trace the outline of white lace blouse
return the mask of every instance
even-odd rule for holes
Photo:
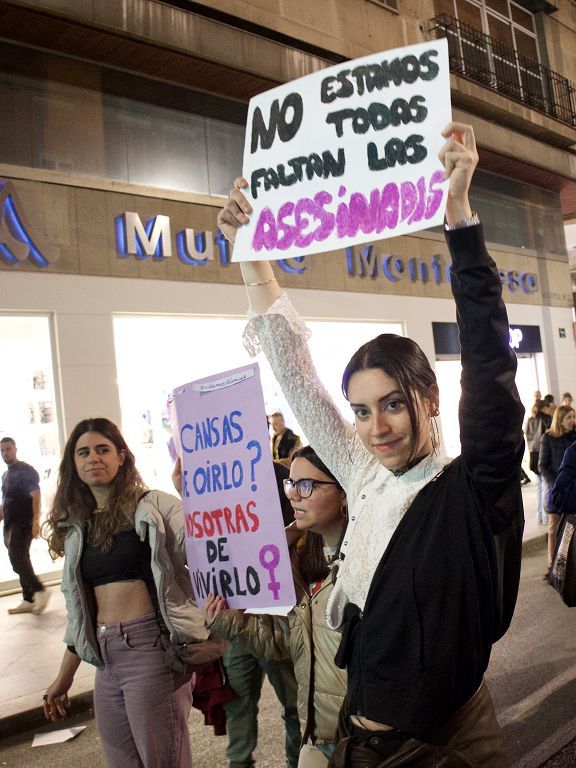
[[[337,602],[342,591],[347,599],[363,609],[374,572],[398,524],[421,488],[434,478],[449,460],[444,457],[430,456],[402,475],[396,476],[380,464],[364,447],[353,426],[345,420],[318,377],[306,343],[311,334],[284,292],[264,314],[258,316],[249,311],[249,322],[244,333],[244,345],[252,356],[263,350],[296,417],[315,451],[347,492],[349,519],[341,551],[342,556],[334,598]],[[339,604],[329,624],[339,626],[342,608]]]

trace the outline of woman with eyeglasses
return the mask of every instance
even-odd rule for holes
[[[523,453],[522,408],[515,385],[516,359],[508,344],[509,332],[498,269],[486,251],[479,218],[471,209],[467,194],[478,157],[472,126],[451,122],[443,132],[446,142],[439,154],[448,184],[445,233],[452,259],[451,279],[461,343],[462,389],[459,412],[462,455],[450,462],[439,454],[435,421],[440,403],[436,377],[425,354],[413,340],[385,333],[359,348],[343,372],[342,387],[353,411],[355,428],[344,419],[318,379],[305,341],[310,333],[279,286],[270,265],[260,260],[241,264],[253,313],[244,337],[249,351],[263,349],[304,433],[347,493],[351,517],[341,546],[339,574],[327,609],[330,626],[342,628],[342,639],[335,663],[348,672],[348,692],[339,727],[340,741],[330,761],[331,768],[343,766],[470,766],[500,768],[510,765],[484,677],[493,644],[506,632],[512,617],[519,583],[523,522],[519,472]],[[231,242],[252,211],[245,194],[247,180],[238,178],[218,219],[222,232]]]
[[[219,596],[208,596],[204,609],[207,623],[211,632],[238,643],[254,654],[272,660],[283,660],[288,654],[292,657],[298,688],[298,708],[304,745],[301,751],[298,766],[304,768],[326,765],[335,747],[338,717],[346,691],[346,674],[333,663],[340,640],[339,633],[327,627],[325,612],[334,583],[335,574],[333,566],[346,521],[346,496],[340,484],[309,445],[294,453],[289,479],[284,479],[284,490],[293,507],[294,521],[288,530],[290,534],[297,532],[292,550],[292,562],[298,602],[287,617],[246,614],[242,611],[225,610],[225,601]]]

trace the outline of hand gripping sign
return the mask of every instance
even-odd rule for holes
[[[272,458],[268,448],[269,438],[258,364],[254,364],[219,374],[181,386],[172,393],[176,419],[176,446],[182,461],[182,496],[184,505],[187,559],[194,591],[199,604],[203,605],[208,593],[222,595],[232,608],[275,608],[295,605],[295,596],[291,568]]]
[[[371,55],[322,70],[256,96],[250,101],[244,150],[243,173],[249,184],[246,194],[254,210],[249,224],[238,231],[232,259],[238,261],[293,258],[403,234],[442,224],[446,191],[438,154],[444,142],[441,132],[451,119],[449,69],[447,40],[441,39]]]

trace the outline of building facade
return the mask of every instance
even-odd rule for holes
[[[500,271],[512,326],[511,341],[519,355],[519,389],[527,407],[535,389],[557,394],[576,388],[574,305],[564,223],[576,218],[576,6],[572,0],[448,0],[316,0],[215,0],[211,2],[132,0],[13,0],[0,3],[0,90],[3,109],[0,118],[0,348],[9,364],[0,393],[0,433],[17,437],[22,457],[41,465],[48,495],[64,439],[78,419],[101,414],[121,423],[149,483],[164,486],[169,470],[166,400],[173,386],[247,361],[240,339],[246,302],[239,271],[217,229],[216,216],[232,180],[241,169],[247,103],[253,95],[316,70],[357,57],[438,37],[449,38],[453,118],[474,124],[481,160],[472,196]],[[417,340],[436,367],[441,389],[443,433],[448,452],[458,451],[456,416],[459,359],[450,341],[455,316],[448,281],[449,256],[441,232],[427,231],[337,252],[275,263],[279,280],[314,327],[313,349],[324,377],[336,382],[348,354],[367,338],[385,329],[406,334]],[[266,405],[286,408],[275,381],[263,366]]]

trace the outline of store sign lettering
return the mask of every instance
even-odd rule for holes
[[[30,227],[25,216],[23,207],[11,182],[0,180],[0,256],[10,265],[19,265],[28,260],[40,268],[45,267],[57,260],[57,255],[50,256],[46,250],[42,251],[37,247],[30,233]]]
[[[230,262],[229,244],[219,229],[215,236],[211,231],[197,232],[191,227],[180,231],[175,236],[175,249],[173,249],[170,220],[168,216],[156,215],[143,224],[139,214],[132,212],[125,212],[115,218],[116,249],[121,258],[128,258],[132,256],[140,260],[150,259],[160,261],[172,257],[174,251],[181,262],[189,266],[201,266],[214,261],[216,251],[222,266],[228,266]],[[286,260],[280,260],[279,265],[288,273],[299,273],[299,269],[291,267]]]
[[[380,275],[392,283],[397,283],[403,280],[408,280],[412,283],[419,282],[424,284],[432,282],[438,285],[450,281],[451,264],[447,263],[441,254],[434,254],[429,261],[415,258],[406,259],[389,253],[382,253],[377,250],[374,245],[350,247],[346,249],[347,269],[350,276],[375,279]],[[520,291],[528,295],[537,292],[538,288],[537,276],[533,273],[499,270],[499,274],[502,285],[512,293]]]
[[[431,281],[439,285],[443,282],[450,280],[450,265],[446,262],[441,254],[434,254],[430,262],[413,258],[407,260],[393,254],[378,252],[373,245],[350,247],[346,249],[347,267],[349,276],[369,277],[375,280],[380,274],[390,282],[397,283],[406,278],[411,282],[418,282],[427,283]]]
[[[179,260],[186,265],[201,266],[213,261],[217,252],[221,265],[228,266],[230,262],[228,243],[220,231],[214,236],[211,231],[199,232],[189,228],[178,232],[173,243],[169,216],[155,215],[144,224],[137,213],[126,212],[116,218],[116,245],[120,258],[134,257],[140,260],[149,259],[160,261],[172,257],[174,252]],[[434,254],[430,259],[406,258],[379,251],[374,244],[347,247],[346,252],[347,273],[350,277],[369,278],[373,280],[380,276],[394,284],[404,281],[427,283],[442,284],[450,281],[450,264],[442,254]],[[503,286],[513,293],[520,291],[528,295],[538,292],[538,281],[535,273],[500,270],[499,274]],[[300,275],[306,271],[305,256],[298,256],[294,258],[277,260],[279,267],[288,274]]]
[[[138,213],[126,212],[116,218],[115,222],[117,251],[122,258],[133,256],[140,260],[150,258],[158,262],[173,256],[170,220],[168,216],[156,215],[143,224]],[[219,231],[215,238],[210,231],[196,233],[194,229],[185,229],[177,233],[175,241],[177,257],[184,263],[193,266],[199,266],[214,260],[214,245],[218,249],[221,262],[224,266],[229,263],[229,255],[226,241]]]

